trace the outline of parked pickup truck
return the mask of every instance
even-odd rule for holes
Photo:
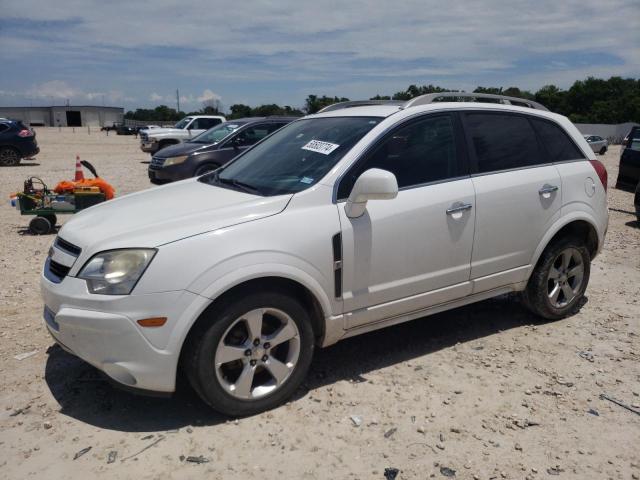
[[[154,154],[161,149],[167,146],[177,144],[190,139],[219,124],[226,121],[225,117],[219,116],[201,115],[203,116],[189,116],[184,118],[175,124],[173,128],[158,128],[142,130],[139,132],[141,143],[140,147],[142,151]]]

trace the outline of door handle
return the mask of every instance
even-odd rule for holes
[[[539,194],[542,195],[549,194],[557,191],[559,188],[558,186],[548,185],[550,184],[546,184],[539,190]]]
[[[446,214],[449,215],[464,211],[469,210],[472,208],[472,204],[459,204],[457,205],[455,204],[446,210]]]

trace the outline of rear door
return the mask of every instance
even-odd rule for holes
[[[493,289],[498,287],[523,281],[534,251],[551,224],[560,216],[561,200],[561,179],[558,171],[539,142],[531,123],[526,115],[506,112],[474,111],[463,114],[466,135],[471,157],[472,179],[476,195],[476,221],[471,269],[474,293]]]

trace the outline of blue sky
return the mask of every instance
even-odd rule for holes
[[[0,24],[0,106],[73,103],[117,105],[130,109],[164,103],[175,107],[175,88],[180,88],[182,110],[199,109],[206,100],[219,99],[226,108],[233,103],[303,105],[307,94],[346,96],[355,100],[399,91],[411,84],[433,84],[470,91],[477,86],[515,86],[534,90],[550,82],[566,89],[577,79],[613,76],[640,77],[640,2],[636,0],[497,1],[469,2],[352,0],[348,2],[294,0],[229,2],[191,0],[187,2],[149,1],[25,0],[3,3]]]

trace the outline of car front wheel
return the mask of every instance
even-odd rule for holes
[[[314,337],[309,315],[303,305],[295,298],[283,292],[276,291],[268,292],[262,291],[229,298],[210,309],[191,335],[184,363],[191,384],[205,402],[219,412],[232,416],[250,415],[273,408],[287,400],[295,391],[304,379],[312,359],[314,347]]]
[[[533,272],[523,295],[525,305],[534,313],[546,319],[555,320],[562,318],[574,312],[579,306],[587,286],[590,274],[590,255],[589,251],[581,240],[574,238],[566,238],[555,242],[546,249]]]

